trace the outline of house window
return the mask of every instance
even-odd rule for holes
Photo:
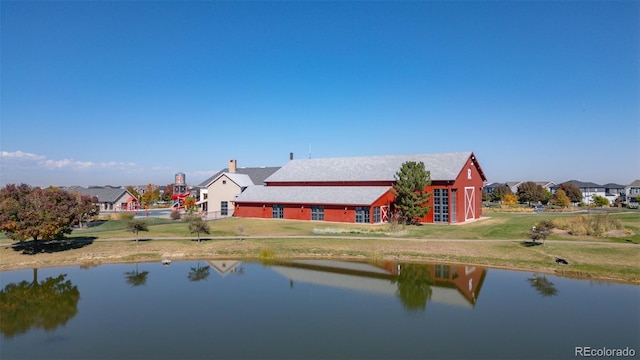
[[[226,201],[221,201],[221,215],[223,216],[227,216],[228,214],[228,202]]]
[[[381,221],[381,211],[380,207],[374,207],[374,223],[380,223]]]
[[[449,206],[448,191],[447,189],[435,189],[433,194],[434,198],[434,222],[448,222],[448,210]]]
[[[324,207],[322,206],[312,206],[311,209],[311,220],[324,221]]]
[[[358,223],[369,223],[370,221],[370,209],[367,207],[356,207],[355,212],[355,222]]]
[[[225,185],[226,185],[227,181],[226,180],[222,180],[222,184]]]
[[[272,205],[272,218],[283,219],[284,217],[283,205],[274,205],[276,204]]]

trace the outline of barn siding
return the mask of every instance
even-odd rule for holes
[[[482,215],[482,189],[484,182],[479,166],[475,161],[475,156],[470,156],[454,181],[434,181],[425,189],[432,193],[435,188],[448,189],[449,199],[449,222],[453,221],[453,207],[452,190],[456,191],[455,207],[456,211],[455,218],[457,223],[464,222],[468,207],[465,197],[465,189],[473,188],[474,196],[472,200],[473,208],[473,219],[479,219]],[[356,205],[316,204],[284,204],[284,219],[301,220],[311,220],[311,205],[319,205],[324,206],[324,221],[354,223]],[[242,203],[235,206],[236,216],[241,217],[266,218],[272,218],[272,203],[264,204]],[[378,184],[378,181],[374,180],[369,182],[364,181],[350,182],[290,182],[268,183],[267,186],[290,186],[294,185],[303,186],[369,186]],[[387,206],[393,203],[395,197],[391,191],[391,184],[384,183],[389,186],[389,190],[371,204],[364,204],[360,206],[369,206],[370,222],[374,222],[374,207]],[[418,221],[426,223],[434,223],[433,195],[427,204],[431,209],[428,214]]]

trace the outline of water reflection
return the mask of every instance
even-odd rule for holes
[[[200,265],[200,261],[197,262],[197,267],[191,267],[188,276],[187,276],[190,281],[195,282],[199,281],[204,280],[209,277],[210,273],[210,266],[206,266],[202,267]]]
[[[530,284],[536,291],[539,294],[543,297],[549,297],[556,296],[558,292],[553,283],[549,280],[547,278],[544,274],[542,275],[534,273],[532,277],[527,279]]]
[[[244,268],[241,261],[235,260],[212,260],[207,263],[221,276],[225,276],[231,274],[240,275],[244,275]]]
[[[27,332],[32,328],[42,328],[51,331],[66,323],[78,313],[77,306],[80,295],[79,289],[66,279],[67,274],[62,274],[56,277],[50,277],[38,282],[38,269],[33,269],[33,278],[31,282],[25,280],[18,283],[11,283],[7,285],[0,292],[0,331],[7,339]]]
[[[374,264],[319,260],[295,260],[291,261],[281,261],[269,267],[289,280],[291,288],[297,282],[321,285],[397,296],[408,311],[424,311],[429,301],[467,307],[474,307],[478,298],[487,271],[483,268],[472,266],[436,264],[419,264],[415,263],[403,264],[395,262],[386,262]]]
[[[147,280],[147,277],[149,273],[149,271],[144,271],[140,272],[139,270],[138,263],[136,263],[135,266],[135,270],[131,271],[125,273],[126,282],[133,287],[138,286],[145,285]]]
[[[0,343],[0,359],[185,359],[208,358],[241,359],[292,358],[300,359],[369,358],[572,358],[576,346],[595,344],[609,348],[633,347],[638,352],[640,286],[593,283],[547,275],[487,269],[462,265],[400,263],[391,261],[371,263],[317,260],[278,261],[268,265],[234,260],[172,262],[171,266],[163,266],[160,262],[102,265],[85,270],[70,267],[0,272],[3,290],[0,294],[0,327],[4,335]],[[534,342],[530,336],[513,336],[524,331],[537,336]],[[49,300],[65,293],[69,299]],[[136,286],[136,296],[131,296],[131,286]]]
[[[426,310],[427,301],[431,299],[433,291],[431,286],[435,284],[428,266],[420,264],[407,264],[401,267],[400,273],[393,281],[397,286],[396,294],[401,300],[406,309],[411,310]]]

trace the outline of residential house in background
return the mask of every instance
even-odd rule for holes
[[[493,192],[496,187],[506,185],[508,186],[507,183],[493,182],[494,183],[486,184],[484,187],[484,189],[490,197]]]
[[[632,183],[625,187],[625,195],[628,207],[633,208],[638,208],[640,201],[640,180],[636,180],[632,182]]]
[[[528,180],[530,181],[512,181],[504,183],[511,189],[511,191],[515,194],[516,194],[518,190],[518,189],[523,183],[528,182],[532,182],[536,184],[537,185],[539,185],[544,189],[551,192],[553,187],[557,185],[557,184],[551,181],[532,181]]]
[[[518,189],[518,186],[524,182],[521,181],[509,181],[505,183],[510,189],[513,194],[516,194]]]
[[[267,178],[277,171],[281,167],[237,167],[237,160],[233,159],[229,161],[228,168],[219,171],[199,185],[200,193],[198,204],[200,211],[206,214],[206,218],[212,219],[234,215],[234,207],[233,202],[237,196],[245,190],[248,186],[257,185],[263,185],[266,178]]]
[[[623,185],[612,183],[608,183],[604,185],[606,197],[610,202],[612,204],[614,203],[616,199],[621,198],[624,200],[626,199],[625,190],[625,186]]]
[[[553,194],[559,187],[559,185],[568,184],[572,184],[579,188],[582,194],[582,203],[589,205],[593,203],[593,197],[597,195],[597,196],[606,197],[606,193],[605,186],[596,184],[591,182],[584,182],[576,180],[570,180],[553,187]]]
[[[66,191],[77,192],[81,194],[98,198],[97,204],[100,206],[100,210],[113,211],[130,211],[138,209],[138,200],[126,189],[122,187],[102,186],[91,186],[87,188],[79,186],[69,186]]]

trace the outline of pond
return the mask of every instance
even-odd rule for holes
[[[640,337],[640,287],[634,285],[569,279],[554,276],[459,265],[380,262],[375,264],[317,260],[295,260],[266,264],[233,260],[172,262],[168,267],[159,263],[115,264],[84,268],[74,267],[37,269],[2,272],[0,299],[1,359],[249,359],[310,359],[505,358],[574,358],[576,354],[638,354]]]

